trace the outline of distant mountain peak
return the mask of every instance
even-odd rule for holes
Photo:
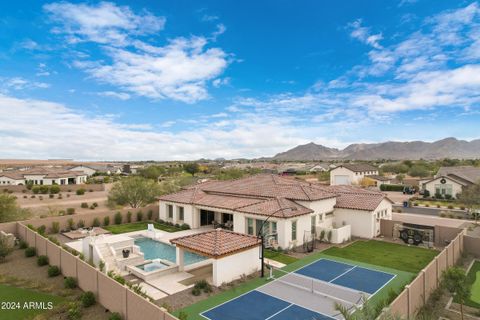
[[[297,146],[291,149],[276,155],[271,159],[275,160],[292,161],[298,160],[303,161],[334,160],[368,160],[387,159],[400,160],[409,159],[413,160],[420,159],[431,159],[454,158],[465,159],[480,158],[480,139],[470,141],[460,140],[454,137],[449,137],[433,142],[416,141],[402,142],[390,141],[378,143],[362,143],[352,144],[341,150],[324,146],[313,142]]]

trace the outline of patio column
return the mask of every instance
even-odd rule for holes
[[[176,262],[179,267],[179,271],[184,271],[184,250],[181,248],[177,246],[176,249]]]

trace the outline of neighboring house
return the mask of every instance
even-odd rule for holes
[[[313,165],[313,166],[307,170],[310,172],[326,172],[330,170],[330,166],[328,164],[322,163],[321,163]]]
[[[461,166],[457,167],[441,167],[438,171],[434,178],[426,181],[422,181],[421,184],[423,190],[427,190],[431,196],[438,194],[442,195],[443,197],[448,196],[454,198],[462,192],[463,188],[467,187],[470,185],[480,183],[480,168],[471,166]]]
[[[78,171],[82,172],[88,176],[90,177],[90,176],[94,175],[97,171],[98,170],[92,167],[83,165],[79,165],[79,166],[72,167],[67,170],[74,171]]]
[[[72,167],[67,170],[74,171],[80,171],[90,176],[94,175],[96,173],[106,174],[109,175],[114,174],[118,174],[122,173],[122,170],[118,167],[106,165],[81,165],[73,167]]]
[[[54,168],[35,168],[27,170],[21,171],[4,172],[0,173],[0,185],[25,185],[30,182],[35,185],[49,185],[56,184],[60,185],[77,184],[85,183],[87,179],[87,175],[81,172],[67,170]]]
[[[179,192],[159,197],[159,215],[162,220],[180,224],[186,223],[193,229],[205,227],[218,226],[249,235],[258,235],[263,225],[263,232],[271,243],[282,248],[289,248],[302,245],[305,239],[310,240],[313,234],[318,236],[321,230],[335,230],[345,227],[349,233],[342,241],[354,236],[372,238],[380,234],[380,219],[391,219],[392,203],[383,193],[347,186],[325,186],[307,183],[275,175],[260,174],[252,177],[229,181],[210,181],[190,187]]]
[[[359,185],[363,178],[367,176],[378,176],[379,174],[378,169],[368,164],[343,164],[338,166],[330,171],[330,185]]]

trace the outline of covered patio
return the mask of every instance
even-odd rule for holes
[[[184,258],[184,252],[187,251],[212,258],[213,262],[212,281],[214,286],[219,286],[223,283],[228,283],[240,278],[243,275],[247,275],[255,272],[259,270],[261,266],[259,255],[261,240],[256,237],[225,230],[220,228],[209,231],[170,240],[172,244],[176,245],[176,260],[179,267],[179,271],[183,271],[185,267]]]

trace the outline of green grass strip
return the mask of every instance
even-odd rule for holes
[[[156,229],[168,232],[174,232],[181,231],[182,229],[172,226],[161,224],[156,222],[149,221],[141,222],[130,223],[115,225],[105,226],[101,228],[109,231],[113,234],[119,234],[137,231],[147,230],[147,225],[153,223],[155,228]]]

